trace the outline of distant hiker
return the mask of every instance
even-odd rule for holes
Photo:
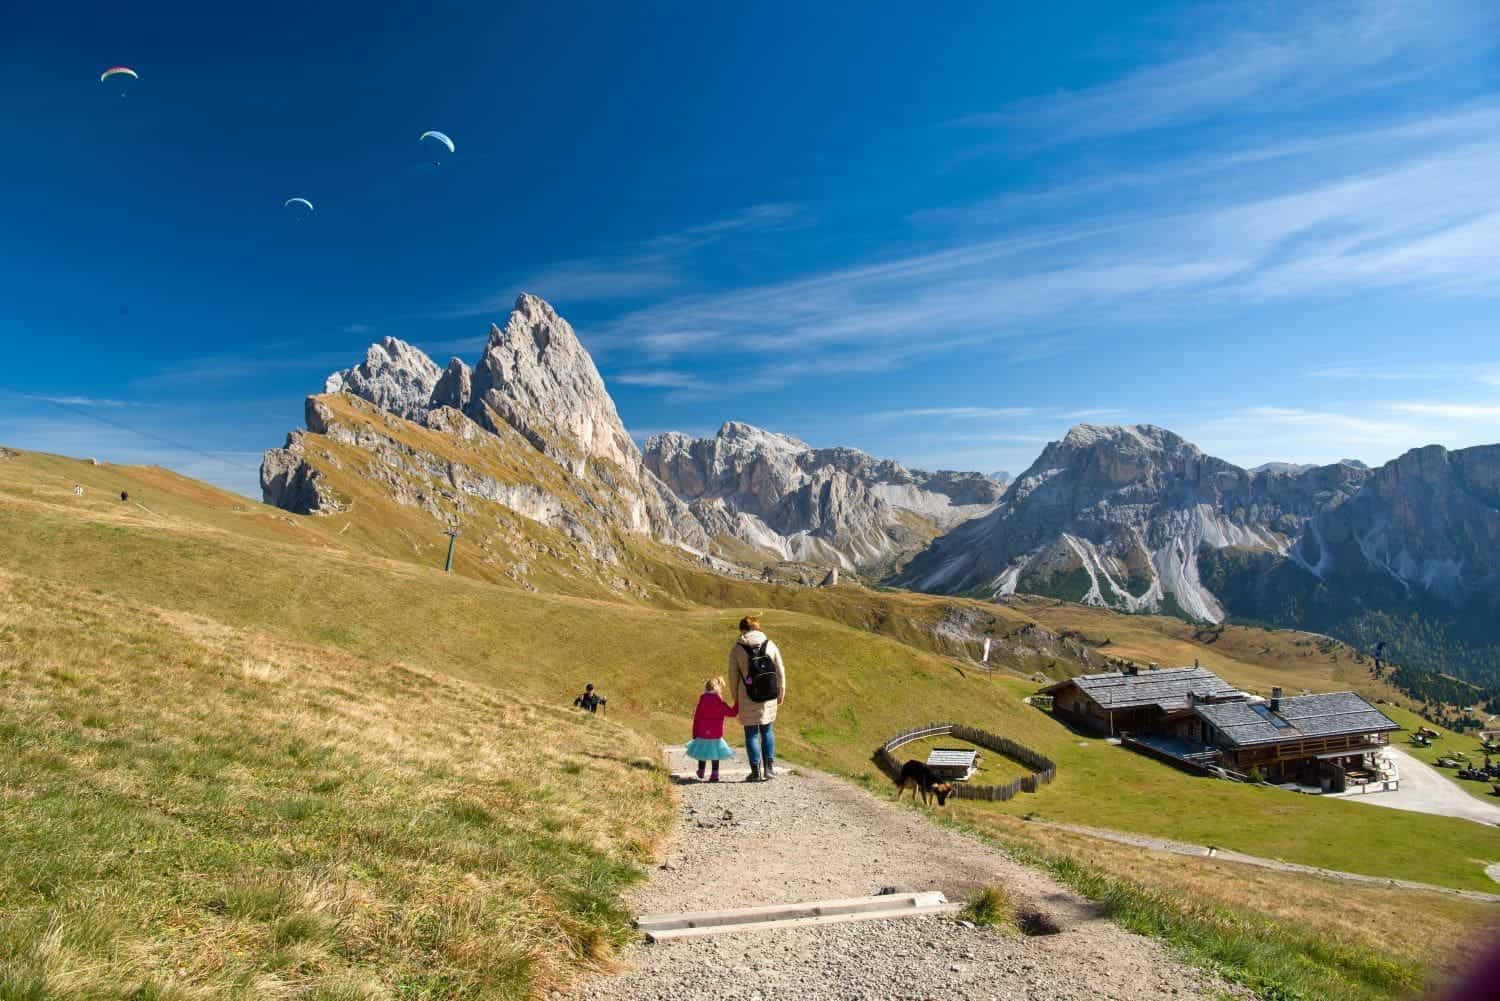
[[[76,496],[83,496],[84,492],[84,487],[80,484],[75,484],[73,491]]]
[[[723,678],[706,679],[695,711],[692,727],[692,739],[686,747],[687,756],[698,761],[696,777],[701,781],[705,776],[705,764],[711,762],[711,782],[719,782],[720,761],[734,758],[734,752],[723,737],[725,719],[736,716],[737,708],[726,702],[723,695],[725,689]]]
[[[574,700],[573,705],[586,710],[591,713],[596,713],[599,707],[606,705],[607,699],[596,692],[593,683],[587,683],[583,694]]]
[[[738,710],[738,717],[745,731],[746,749],[750,767],[749,782],[765,781],[774,777],[774,746],[773,725],[779,705],[784,701],[786,687],[785,670],[780,650],[760,629],[758,619],[748,616],[739,622],[740,637],[729,652],[729,669],[732,699]]]
[[[120,496],[121,503],[129,501],[129,496],[127,491],[121,491]]]

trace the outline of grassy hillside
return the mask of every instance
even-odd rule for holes
[[[638,877],[670,815],[670,795],[660,774],[636,766],[655,758],[651,743],[613,724],[534,703],[399,662],[351,657],[326,644],[303,644],[184,611],[153,606],[87,587],[3,571],[0,577],[0,784],[5,801],[0,827],[0,998],[156,998],[186,996],[307,998],[529,996],[606,959],[630,932],[617,890]]]
[[[206,530],[185,517],[151,514],[105,499],[78,508],[60,480],[48,497],[0,506],[0,531],[11,543],[0,555],[0,567],[270,634],[289,642],[316,642],[365,661],[416,664],[457,678],[562,706],[589,680],[607,692],[611,717],[664,739],[681,739],[703,677],[722,672],[735,621],[750,604],[672,609],[501,589],[465,576],[287,537]],[[929,718],[957,718],[1016,737],[1059,761],[1060,779],[1041,795],[996,805],[994,809],[1193,840],[1324,866],[1480,889],[1491,887],[1482,864],[1500,858],[1500,833],[1465,821],[1397,812],[1194,779],[1141,757],[1076,735],[1019,700],[1035,686],[1019,679],[989,679],[951,660],[842,623],[854,599],[834,591],[774,588],[725,579],[723,587],[738,600],[786,592],[808,610],[769,612],[769,626],[790,656],[790,701],[779,735],[782,753],[856,776],[870,770],[870,752],[887,734]],[[1198,657],[1238,684],[1321,682],[1322,665],[1304,648],[1292,666],[1278,670],[1225,654],[1254,652],[1249,641],[1193,643],[1191,626],[1171,620],[1111,616],[1111,646],[1143,658],[1182,662]],[[1049,624],[1100,627],[1096,609],[1027,609]],[[870,616],[888,615],[894,602],[925,610],[935,601],[921,596],[891,595]],[[1379,853],[1358,846],[1382,843]]]
[[[981,607],[979,630],[1017,636],[1039,630],[1092,651],[1168,663],[1200,661],[1247,688],[1352,686],[1378,692],[1345,649],[1301,634],[1227,628],[1206,634],[1183,622],[1038,602],[986,607],[903,593],[775,587],[703,574],[644,549],[631,555],[675,596],[664,604],[532,592],[371,549],[335,518],[296,518],[157,470],[126,469],[24,454],[0,463],[0,574],[9,613],[0,629],[5,688],[0,737],[21,749],[5,770],[5,791],[27,808],[5,812],[6,898],[24,901],[4,922],[0,958],[9,976],[65,979],[95,956],[123,962],[139,984],[212,983],[227,994],[243,985],[326,985],[325,996],[372,996],[410,982],[408,996],[457,996],[486,969],[515,969],[514,981],[473,990],[498,997],[562,980],[606,955],[623,928],[614,895],[666,830],[669,794],[649,762],[651,738],[682,740],[703,677],[721,672],[737,618],[761,609],[789,658],[789,698],[777,735],[784,756],[871,779],[870,753],[889,733],[925,719],[954,718],[1014,737],[1059,761],[1059,780],[1036,796],[963,808],[999,830],[1023,814],[1214,844],[1334,868],[1491,891],[1481,866],[1500,858],[1500,832],[1471,823],[1202,780],[1072,732],[1020,701],[1036,683],[944,656],[939,626],[958,607]],[[610,696],[608,720],[581,717],[564,708],[587,680]],[[512,942],[524,953],[497,965],[481,943]],[[1307,928],[1341,935],[1338,920],[1306,916]],[[139,842],[162,848],[122,855],[98,847]],[[418,965],[450,978],[423,983]]]

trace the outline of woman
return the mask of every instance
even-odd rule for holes
[[[774,743],[773,726],[779,705],[785,700],[786,683],[784,663],[779,649],[761,630],[757,618],[748,615],[739,622],[740,637],[729,653],[728,673],[730,678],[731,702],[738,705],[739,719],[745,730],[746,750],[750,768],[748,782],[766,781],[774,777]]]

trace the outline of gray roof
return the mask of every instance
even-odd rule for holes
[[[967,768],[975,765],[978,752],[970,749],[936,748],[930,752],[926,763],[930,766],[937,767],[944,767]]]
[[[1271,711],[1267,702],[1249,703],[1245,702],[1197,705],[1193,711],[1224,734],[1235,747],[1308,739],[1393,731],[1401,728],[1361,696],[1352,691],[1281,698],[1277,711]]]
[[[1045,693],[1053,693],[1073,684],[1104,709],[1115,710],[1155,705],[1166,711],[1187,708],[1187,694],[1223,696],[1238,693],[1235,688],[1206,669],[1195,667],[1143,670],[1134,675],[1121,672],[1082,675],[1043,689]]]

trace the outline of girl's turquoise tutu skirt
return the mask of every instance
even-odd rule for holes
[[[714,761],[729,760],[734,758],[734,751],[723,738],[716,739],[695,739],[686,744],[686,753],[692,759],[702,761]]]

